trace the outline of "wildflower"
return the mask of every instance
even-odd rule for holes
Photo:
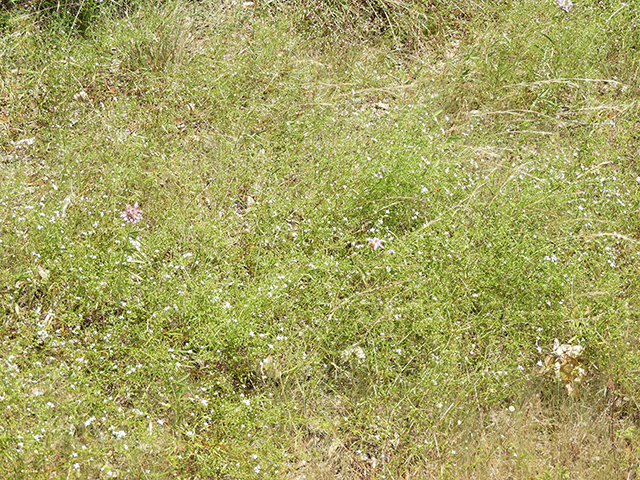
[[[341,353],[341,360],[345,362],[350,360],[354,360],[358,363],[363,363],[366,359],[366,355],[364,351],[361,347],[357,346],[353,346],[346,349]]]
[[[378,238],[374,237],[375,238],[367,238],[370,247],[375,250],[383,248],[382,240]]]
[[[563,11],[568,13],[571,9],[573,5],[573,4],[571,0],[556,0],[557,2],[558,7]]]
[[[137,202],[132,206],[127,203],[125,211],[120,214],[121,218],[126,222],[136,223],[142,219],[142,212],[139,208]]]

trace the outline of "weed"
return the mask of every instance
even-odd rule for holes
[[[0,333],[1,478],[557,478],[632,477],[638,466],[638,295],[640,175],[636,162],[638,128],[636,12],[626,4],[386,2],[167,2],[85,17],[70,9],[87,26],[82,35],[58,35],[22,6],[7,10],[0,49]]]

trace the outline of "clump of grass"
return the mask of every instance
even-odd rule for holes
[[[258,4],[258,9],[273,13],[277,16],[287,15],[296,17],[297,29],[300,35],[312,35],[317,38],[331,39],[333,43],[342,39],[355,37],[364,42],[377,42],[381,40],[391,43],[395,49],[410,52],[440,42],[439,38],[464,27],[471,18],[477,15],[487,15],[495,7],[489,2],[454,2],[444,1],[428,2],[408,0],[399,1],[379,0],[306,0],[302,2],[290,2],[286,0],[275,0]]]
[[[11,0],[2,3],[2,10],[8,19],[11,12],[19,11],[28,14],[33,17],[34,21],[59,35],[68,35],[74,32],[85,34],[97,20],[98,18],[114,14],[123,15],[135,9],[136,3],[130,0],[109,0],[105,1],[91,0],[39,0],[32,2],[21,0]]]
[[[197,31],[193,15],[189,15],[186,5],[176,3],[167,2],[160,5],[151,4],[142,6],[135,13],[117,22],[114,27],[120,34],[118,38],[113,38],[111,50],[115,53],[114,68],[123,71],[137,72],[141,70],[155,72],[164,70],[175,65],[181,67],[195,53],[194,42]]]

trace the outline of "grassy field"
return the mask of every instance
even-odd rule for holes
[[[123,4],[71,2],[8,2],[0,17],[0,479],[105,479],[635,479],[640,471],[640,27],[636,2],[576,0],[574,5],[552,1],[353,0],[149,2]]]

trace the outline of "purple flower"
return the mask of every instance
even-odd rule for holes
[[[121,218],[126,222],[136,223],[142,219],[142,211],[139,209],[137,201],[133,206],[127,204],[124,212],[121,213]]]
[[[374,237],[375,238],[367,238],[370,247],[375,250],[383,248],[382,240],[378,238]]]

